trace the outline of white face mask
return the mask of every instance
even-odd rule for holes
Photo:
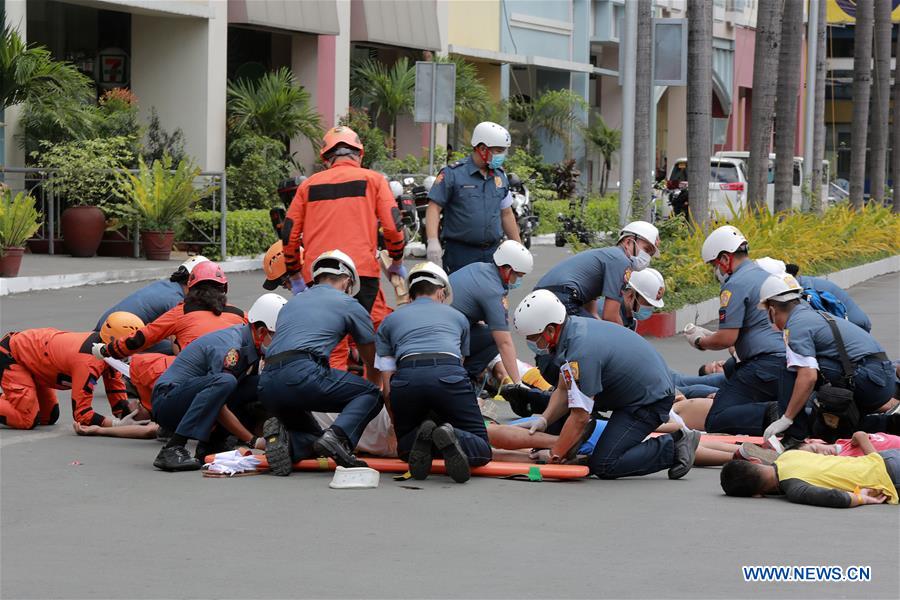
[[[638,249],[636,256],[631,256],[630,259],[633,271],[640,271],[646,268],[650,265],[652,259],[651,255],[642,249]]]
[[[720,284],[724,284],[728,277],[725,273],[724,275],[717,264],[714,269],[714,273],[716,278]]]

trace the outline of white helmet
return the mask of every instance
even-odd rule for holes
[[[252,305],[247,314],[248,323],[262,322],[270,332],[275,332],[278,315],[280,311],[287,301],[284,297],[274,293],[266,293],[259,297]]]
[[[444,269],[432,262],[427,261],[414,265],[410,270],[407,279],[408,286],[411,287],[416,281],[426,281],[435,285],[443,287],[445,291],[445,303],[449,304],[452,303],[452,289],[449,278]]]
[[[471,146],[474,148],[480,144],[484,144],[488,147],[499,147],[508,148],[511,144],[511,138],[507,129],[496,123],[488,121],[479,123],[474,129],[471,140]]]
[[[313,279],[322,274],[346,275],[350,277],[351,281],[351,285],[348,291],[349,296],[354,296],[360,291],[360,283],[354,261],[346,254],[339,250],[333,250],[324,252],[316,258],[312,265],[312,275]],[[321,261],[336,261],[338,266],[319,266]]]
[[[792,275],[783,272],[782,274],[769,276],[763,283],[760,288],[760,298],[757,307],[765,311],[767,301],[772,300],[783,302],[801,298],[803,289],[797,281]]]
[[[647,268],[640,271],[631,271],[627,285],[637,293],[648,303],[653,307],[660,308],[664,306],[662,298],[665,292],[665,282],[663,276],[656,270],[652,268]]]
[[[424,179],[423,182],[423,187],[427,190],[425,191],[430,191],[437,177],[433,176],[430,175]]]
[[[785,262],[768,257],[763,257],[755,260],[756,265],[772,275],[779,275],[786,272]]]
[[[403,192],[403,187],[401,183],[394,180],[389,181],[389,186],[393,195],[395,199],[400,197]]]
[[[195,266],[201,263],[210,261],[209,259],[201,255],[197,255],[190,258],[181,264],[180,267],[183,267],[189,275]]]
[[[518,333],[524,336],[534,335],[542,332],[550,324],[562,324],[566,318],[566,309],[557,296],[548,290],[535,290],[523,299],[516,308],[514,315],[514,325]]]
[[[507,265],[512,267],[513,271],[526,275],[532,271],[534,262],[533,256],[528,249],[520,243],[513,240],[507,240],[501,243],[493,255],[493,260],[497,266],[503,266]]]
[[[652,244],[654,248],[653,256],[657,258],[660,254],[659,248],[660,244],[660,238],[658,230],[655,226],[650,223],[643,221],[635,221],[628,224],[621,230],[618,241],[630,236],[636,236]]]
[[[702,246],[701,255],[704,264],[714,260],[723,252],[727,252],[732,253],[739,249],[742,245],[747,243],[747,239],[744,236],[736,227],[730,225],[726,225],[716,229],[707,237]]]

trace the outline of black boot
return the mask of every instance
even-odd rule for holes
[[[464,483],[469,480],[471,475],[468,460],[459,443],[454,430],[450,424],[445,424],[434,429],[432,436],[433,442],[436,448],[444,457],[446,473],[457,483]]]
[[[281,423],[277,418],[273,417],[267,420],[264,425],[263,435],[266,440],[266,449],[265,453],[271,474],[279,476],[287,476],[291,474],[292,466],[289,438],[285,429]]]
[[[200,461],[190,455],[189,451],[183,446],[176,446],[163,447],[158,454],[153,464],[158,469],[171,472],[200,470],[202,465]]]
[[[432,436],[434,430],[436,426],[434,422],[430,420],[426,420],[420,426],[408,458],[409,471],[413,478],[417,480],[425,480],[431,471],[433,456],[432,449],[433,445]]]
[[[341,439],[332,429],[327,429],[324,434],[313,443],[313,449],[318,456],[330,457],[339,465],[346,468],[361,467],[368,467],[366,462],[355,457],[347,441]]]

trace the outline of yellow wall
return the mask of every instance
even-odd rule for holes
[[[497,64],[484,63],[471,61],[478,70],[478,74],[484,83],[490,93],[492,99],[496,101],[500,100],[501,96],[501,67]]]
[[[825,107],[825,119],[826,123],[852,123],[852,111],[853,105],[850,100],[842,100],[830,101],[826,100]]]
[[[448,0],[448,43],[469,48],[499,51],[500,13],[500,0]]]

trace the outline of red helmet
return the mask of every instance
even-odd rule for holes
[[[212,261],[206,261],[196,265],[191,272],[187,285],[189,289],[198,283],[205,281],[212,281],[227,286],[228,280],[221,267],[216,263]]]
[[[358,150],[361,157],[364,152],[363,145],[357,133],[348,127],[344,126],[338,126],[329,130],[325,133],[320,151],[320,157],[324,159],[326,154],[338,145],[342,143],[351,148]]]

